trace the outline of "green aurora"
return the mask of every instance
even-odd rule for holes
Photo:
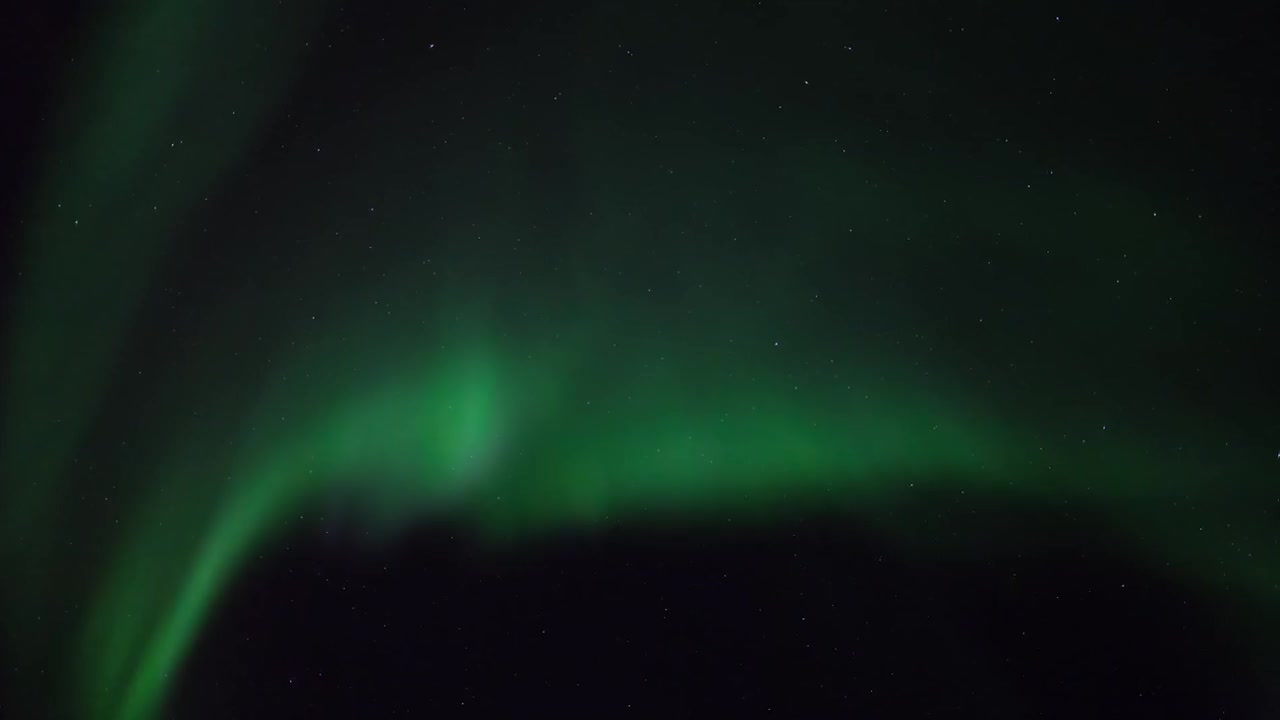
[[[499,87],[508,55],[478,55],[430,91],[389,79],[361,100],[366,111],[303,127],[279,149],[278,108],[317,91],[304,77],[309,63],[323,73],[320,11],[255,13],[247,2],[123,2],[69,69],[68,92],[48,138],[47,163],[26,215],[5,402],[3,514],[9,632],[33,664],[55,669],[45,691],[74,699],[73,716],[87,720],[146,720],[157,716],[186,656],[237,570],[279,539],[339,507],[386,542],[407,526],[446,516],[495,543],[614,524],[773,522],[808,513],[839,513],[931,553],[965,552],[928,528],[926,502],[1031,502],[1087,507],[1108,515],[1125,552],[1240,609],[1240,629],[1262,621],[1280,583],[1264,505],[1272,501],[1266,455],[1231,445],[1230,429],[1168,399],[1167,379],[1141,369],[1218,336],[1192,321],[1206,307],[1231,300],[1245,258],[1205,260],[1196,249],[1230,229],[1171,209],[1159,193],[1091,163],[1058,163],[1044,195],[1002,179],[1041,172],[1042,160],[1006,151],[987,180],[964,177],[965,148],[922,149],[810,101],[805,112],[764,115],[727,82],[721,97],[671,93],[659,111],[642,99],[616,118],[621,90],[597,68],[555,60],[566,94],[558,111],[510,112],[498,99],[461,106],[468,86]],[[973,251],[953,228],[997,237],[979,250],[1037,302],[1005,305],[989,276],[954,269]],[[887,69],[859,80],[877,87],[914,81],[910,68]],[[414,137],[432,127],[421,154],[385,139]],[[182,298],[177,278],[196,278],[196,299]],[[92,475],[101,499],[75,493]],[[534,137],[550,151],[504,138]],[[951,301],[951,287],[977,300]]]

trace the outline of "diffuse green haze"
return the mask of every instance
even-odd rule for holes
[[[1256,552],[1263,527],[1246,519],[1228,532],[1220,523],[1188,539],[1191,506],[1214,506],[1224,475],[1257,475],[1255,465],[1225,466],[1210,452],[1169,453],[1157,426],[1099,429],[1109,418],[1065,404],[1090,388],[1091,361],[1031,356],[1022,344],[1004,358],[1043,364],[1041,384],[998,388],[956,344],[915,339],[976,320],[909,289],[905,278],[923,274],[931,285],[978,283],[949,276],[948,253],[970,252],[927,219],[944,205],[928,187],[900,187],[867,156],[836,154],[814,126],[778,153],[732,146],[712,130],[672,129],[687,147],[708,150],[651,182],[640,174],[647,148],[626,143],[637,129],[582,101],[564,116],[568,136],[552,163],[576,191],[545,195],[537,158],[484,136],[420,169],[383,137],[409,137],[434,106],[410,92],[381,101],[400,112],[366,113],[349,122],[362,160],[308,186],[309,166],[287,159],[255,169],[255,180],[290,199],[214,227],[256,241],[228,247],[237,277],[211,280],[175,259],[177,277],[211,284],[204,305],[180,329],[194,341],[133,371],[130,339],[149,340],[138,306],[145,293],[169,302],[160,257],[217,257],[204,234],[182,224],[226,178],[284,87],[310,18],[265,16],[234,4],[155,2],[129,4],[106,30],[96,77],[72,95],[69,128],[57,135],[26,243],[6,404],[4,514],[10,566],[35,579],[48,566],[66,567],[45,582],[7,585],[8,622],[59,671],[84,720],[145,720],[154,717],[206,618],[242,563],[336,498],[381,533],[446,513],[497,539],[603,523],[658,522],[672,516],[761,521],[832,508],[905,537],[913,529],[884,519],[879,510],[922,489],[1083,502],[1110,512],[1152,563],[1193,581],[1229,574],[1249,599],[1274,599],[1276,565]],[[1062,174],[1097,219],[1087,222],[999,183],[965,188],[966,215],[946,220],[1012,234],[1025,217],[1056,215],[1037,238],[987,247],[994,260],[1021,264],[1028,282],[1062,283],[1063,306],[1111,313],[1115,281],[1091,264],[1109,238],[1164,248],[1162,274],[1204,273],[1179,256],[1189,232],[1153,221],[1142,197],[1099,191],[1095,177]],[[1029,336],[1042,346],[1117,342],[1110,332],[1061,321]],[[119,481],[91,492],[122,497],[110,518],[73,509],[75,495],[104,475]],[[31,619],[66,595],[67,628],[49,641]],[[77,462],[97,426],[110,465],[91,474]],[[783,211],[755,209],[748,179],[761,175]],[[143,450],[118,451],[114,422],[142,427]],[[1243,500],[1220,500],[1217,518],[1233,517]],[[940,153],[920,159],[921,171],[948,165]],[[420,175],[444,179],[413,196]],[[1134,271],[1122,287],[1152,282]],[[263,86],[241,91],[244,77],[259,78]],[[905,342],[894,326],[920,329]],[[1065,264],[1042,270],[1046,255]]]

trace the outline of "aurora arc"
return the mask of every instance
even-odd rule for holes
[[[343,171],[341,188],[320,190],[305,232],[332,227],[374,242],[399,238],[400,254],[370,263],[357,252],[284,248],[295,272],[249,271],[271,286],[227,282],[216,310],[190,320],[195,338],[151,377],[123,379],[130,340],[170,258],[199,241],[196,217],[236,170],[236,151],[247,153],[290,86],[319,19],[265,15],[248,27],[239,3],[149,1],[124,6],[104,28],[91,69],[76,78],[63,125],[50,137],[50,171],[35,195],[25,244],[6,399],[4,512],[7,561],[28,580],[5,589],[13,631],[37,657],[66,670],[64,690],[84,720],[148,720],[156,715],[203,623],[244,560],[336,500],[378,533],[448,515],[497,540],[605,523],[652,522],[680,514],[718,523],[727,514],[754,522],[833,508],[874,525],[882,508],[923,487],[962,488],[1052,502],[1071,497],[1103,508],[1131,533],[1132,548],[1190,581],[1227,571],[1240,580],[1242,604],[1274,601],[1276,564],[1239,548],[1265,533],[1247,523],[1182,540],[1192,518],[1152,509],[1176,482],[1179,498],[1233,507],[1215,493],[1216,476],[1257,471],[1206,452],[1166,461],[1149,433],[1118,429],[1094,445],[1045,443],[1052,433],[1026,406],[963,385],[946,355],[927,359],[935,373],[920,374],[920,358],[872,332],[883,312],[918,313],[909,300],[882,299],[883,286],[847,289],[886,304],[857,315],[788,292],[816,271],[733,245],[735,233],[764,232],[731,202],[735,174],[706,167],[704,204],[728,216],[724,238],[675,246],[684,277],[660,281],[669,301],[654,299],[653,287],[600,280],[589,263],[646,265],[638,238],[671,223],[622,180],[585,166],[605,211],[557,232],[611,239],[610,251],[586,249],[495,269],[488,264],[537,218],[524,167],[506,151],[474,143],[434,171],[457,182],[427,211],[390,201],[369,215],[397,215],[395,227],[372,225],[333,199],[363,191],[389,198],[406,173],[383,171],[375,159]],[[80,447],[108,436],[100,413],[108,398],[139,392],[161,399],[134,408],[148,450],[119,456],[121,516],[89,521],[79,549],[67,550],[60,531],[38,529],[63,517]],[[815,218],[837,206],[883,207],[884,199],[844,194],[878,176],[868,167],[836,168],[799,140],[777,163]],[[64,645],[50,646],[28,620],[40,608],[79,593]],[[568,122],[583,159],[611,142],[589,105]],[[242,230],[270,245],[298,212],[280,207]],[[443,222],[439,214],[465,192],[480,196],[475,221]],[[1081,175],[1080,192],[1099,202],[1140,202]],[[246,93],[235,85],[241,75],[201,62],[213,49],[261,84]],[[743,282],[699,283],[733,253]],[[972,190],[992,205],[1015,204],[999,186]],[[305,173],[306,167],[284,160],[267,174],[275,180]],[[258,49],[267,36],[288,49],[266,58]],[[337,279],[324,267],[376,267]],[[272,300],[309,297],[305,314]],[[374,143],[374,128],[357,127],[352,143]],[[189,149],[178,171],[170,136]],[[1066,371],[1051,382],[1054,388],[1079,385]],[[1185,231],[1160,225],[1166,244]],[[885,532],[912,535],[912,527],[886,525]],[[910,199],[896,199],[904,216],[915,210]],[[413,237],[437,238],[418,252]],[[795,234],[819,234],[818,220]]]

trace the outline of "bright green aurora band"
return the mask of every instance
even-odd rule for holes
[[[10,636],[57,677],[47,690],[75,699],[74,716],[90,720],[153,719],[209,613],[247,559],[336,505],[381,536],[444,515],[496,541],[611,523],[768,521],[809,512],[838,512],[913,544],[945,546],[914,513],[893,510],[929,493],[1088,506],[1113,518],[1118,542],[1179,579],[1228,592],[1249,623],[1276,597],[1276,570],[1252,492],[1220,493],[1224,477],[1261,489],[1266,469],[1231,453],[1228,442],[1170,403],[1142,425],[1124,422],[1125,410],[1163,394],[1140,369],[1194,332],[1176,319],[1216,296],[1236,268],[1193,262],[1189,247],[1215,230],[1153,215],[1151,198],[1090,168],[1059,168],[1053,198],[1002,184],[948,180],[961,156],[925,155],[868,127],[824,126],[821,113],[765,121],[726,98],[678,96],[611,118],[606,78],[567,62],[558,70],[566,95],[561,116],[527,119],[500,106],[458,108],[463,84],[499,83],[502,61],[468,58],[467,78],[382,94],[331,127],[303,127],[250,173],[239,163],[273,137],[269,123],[308,65],[324,66],[315,19],[248,8],[247,2],[133,2],[102,26],[92,53],[71,63],[72,91],[51,124],[48,161],[27,220],[7,384],[3,502]],[[1009,239],[983,251],[1043,292],[1043,309],[991,306],[985,319],[902,289],[906,276],[936,276],[936,285],[982,285],[984,278],[948,276],[947,257],[966,250],[940,229],[944,219]],[[712,109],[780,142],[757,148],[716,129],[668,120]],[[959,333],[1014,333],[1021,349],[976,358],[957,351]],[[1149,284],[1186,276],[1187,295],[1139,309]],[[1122,247],[1133,266],[1121,287],[1094,259]],[[257,205],[224,218],[219,199],[247,182]],[[645,159],[657,142],[694,149],[668,170]],[[1138,357],[1132,376],[1099,375],[1107,351]],[[170,276],[197,278],[191,312]],[[564,148],[560,158],[541,158],[518,137]],[[416,154],[384,139],[425,137],[429,149]],[[549,162],[568,201],[545,195]],[[1154,322],[1139,344],[1115,328]],[[912,175],[895,174],[882,160],[898,154]],[[1011,173],[1029,161],[1009,152],[1001,161]],[[329,147],[341,143],[350,150],[328,167]],[[1002,380],[1002,368],[1022,364],[1018,381]]]

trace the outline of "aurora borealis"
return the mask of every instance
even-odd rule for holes
[[[945,560],[1054,545],[1017,507],[1104,518],[1109,551],[1211,605],[1261,685],[1276,672],[1277,533],[1274,280],[1255,248],[1267,238],[1270,148],[1262,102],[1190,68],[1179,51],[1221,47],[1211,30],[1188,31],[1185,17],[1147,26],[1122,9],[998,10],[990,6],[694,3],[692,8],[617,2],[534,8],[137,0],[71,11],[38,120],[13,222],[4,403],[3,527],[6,688],[30,717],[136,720],[163,718],[203,633],[251,562],[334,526],[385,552],[419,528],[448,524],[501,551],[554,539],[583,544],[612,529],[782,527],[816,516],[868,530],[891,552]],[[1012,522],[959,538],[939,517],[1007,509]]]

